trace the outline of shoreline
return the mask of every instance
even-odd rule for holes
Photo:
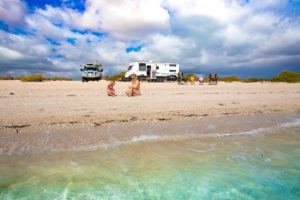
[[[121,93],[128,88],[128,83],[116,83],[116,91],[119,97],[107,97],[106,92],[107,81],[83,83],[76,81],[49,82],[35,83],[23,83],[19,81],[0,81],[0,154],[51,152],[55,150],[82,149],[89,147],[97,147],[102,144],[106,145],[133,140],[140,140],[149,136],[153,138],[163,136],[184,135],[187,130],[196,133],[209,133],[213,130],[222,133],[230,132],[247,131],[262,127],[272,126],[299,115],[300,111],[300,84],[274,83],[220,83],[216,85],[179,85],[175,83],[147,83],[143,82],[141,86],[142,96],[134,97],[128,97]],[[219,128],[208,127],[208,124],[213,122],[217,124]],[[231,124],[225,121],[231,121]]]
[[[298,185],[299,175],[298,165],[299,157],[299,143],[300,113],[274,113],[272,114],[257,114],[252,116],[228,116],[221,119],[209,120],[196,124],[203,128],[206,122],[207,128],[213,129],[212,123],[216,129],[225,128],[230,129],[228,122],[241,121],[241,125],[248,125],[242,129],[259,127],[263,124],[269,127],[234,133],[189,135],[189,131],[184,135],[155,137],[150,135],[144,136],[130,137],[128,141],[121,142],[113,141],[110,145],[80,146],[81,148],[42,152],[33,154],[33,149],[27,154],[0,155],[2,184],[1,196],[14,199],[23,198],[55,199],[60,198],[93,198],[108,199],[113,196],[119,199],[129,199],[142,196],[152,199],[164,198],[171,199],[178,197],[178,189],[187,198],[192,196],[196,199],[206,199],[217,193],[216,199],[226,196],[241,197],[246,199],[259,197],[263,199],[271,197],[283,199],[287,197],[293,199],[297,198]],[[182,126],[193,125],[189,130],[196,130],[195,124],[188,120],[183,123],[181,119],[181,124],[172,121],[152,123],[147,126],[166,132],[171,122],[176,125],[175,131],[180,131]],[[55,135],[48,141],[63,139],[65,143],[71,143],[70,138]],[[108,131],[114,135],[118,134],[115,130],[121,128],[106,124]],[[84,133],[85,141],[93,134]],[[123,127],[131,128],[128,124],[124,123]],[[100,136],[99,132],[95,132],[96,137]],[[79,135],[73,132],[69,136]],[[137,124],[140,122],[131,122],[130,124]],[[263,192],[256,188],[264,188]],[[133,127],[146,126],[141,124]],[[236,128],[235,123],[230,126]],[[50,143],[44,143],[47,147]]]
[[[105,149],[116,146],[136,142],[169,141],[177,141],[194,138],[200,138],[219,137],[235,135],[248,135],[260,133],[270,132],[281,129],[300,125],[300,112],[278,112],[276,113],[271,113],[244,115],[234,115],[211,118],[204,118],[175,119],[167,121],[140,121],[112,123],[108,123],[101,126],[84,126],[76,124],[69,126],[53,125],[50,127],[44,127],[26,128],[29,130],[18,133],[9,132],[0,134],[0,155],[31,155],[47,153],[64,152],[89,151],[100,149]]]

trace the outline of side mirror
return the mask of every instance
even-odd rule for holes
[[[102,68],[98,71],[103,72],[103,68]]]

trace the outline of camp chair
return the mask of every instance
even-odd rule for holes
[[[204,83],[204,78],[201,76],[200,75],[198,82],[199,80],[199,85],[203,85]]]
[[[178,75],[178,84],[182,85],[186,83],[187,79],[185,78],[183,73],[181,72],[179,72]]]
[[[208,78],[209,78],[209,84],[215,84],[216,86],[217,82],[217,78],[218,80],[217,74],[213,73],[211,73]]]

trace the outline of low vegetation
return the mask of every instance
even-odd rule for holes
[[[197,81],[198,81],[198,76],[194,74],[190,73],[192,74],[188,74],[184,75],[185,79],[187,80],[191,80],[191,77],[194,77],[194,80]]]
[[[72,81],[72,79],[71,78],[59,77],[47,77],[49,78],[45,78],[42,80],[49,81]]]
[[[300,82],[300,73],[293,72],[287,71],[285,71],[277,75],[273,78],[258,78],[254,77],[243,79],[236,76],[233,76],[219,77],[218,81],[231,82],[243,82],[247,83],[256,82],[286,82],[291,83]],[[127,72],[123,72],[112,75],[104,77],[105,80],[114,80],[119,81],[125,78],[125,73]],[[198,76],[195,74],[189,73],[191,74],[185,74],[184,76],[186,80],[191,80],[192,75],[193,76],[195,77],[195,81],[198,81]],[[204,77],[204,82],[208,82],[208,77]]]
[[[219,81],[230,82],[234,82],[243,81],[241,79],[235,76],[229,76],[227,77],[223,77],[219,78]]]
[[[285,71],[272,78],[271,81],[274,82],[284,82],[293,83],[300,82],[300,73],[287,71]]]
[[[222,77],[219,78],[219,81],[230,82],[244,82],[248,83],[255,82],[280,82],[295,83],[300,82],[300,73],[288,71],[285,71],[281,73],[270,79],[266,78],[258,78],[254,77],[250,78],[242,79],[236,76],[232,76]],[[70,81],[73,79],[62,77],[46,77],[45,78],[43,74],[34,74],[30,75],[25,75],[17,77],[7,76],[0,76],[0,80],[19,80],[23,82],[32,82],[53,81]],[[124,79],[125,77],[125,73],[127,72],[120,72],[122,73],[118,73],[111,76],[105,76],[104,79],[107,80],[111,80],[120,81]],[[193,76],[195,77],[195,81],[198,81],[198,76],[194,74],[186,74],[185,77],[188,81]],[[204,76],[204,81],[208,83],[208,78]]]
[[[116,81],[120,81],[125,78],[125,73],[127,72],[120,72],[122,73],[118,73],[111,76],[105,76],[104,79],[107,80],[111,81],[112,80]]]
[[[18,78],[17,79],[21,80],[23,82],[42,82],[44,78],[45,77],[41,74],[34,74],[30,75],[25,75]]]
[[[270,82],[271,80],[272,79],[264,78],[257,78],[253,77],[251,78],[243,79],[243,82],[249,83],[254,82]]]
[[[73,79],[61,77],[44,77],[44,75],[42,74],[33,74],[31,75],[24,75],[16,78],[16,79],[21,81],[24,82],[34,82],[51,81],[70,81]]]
[[[0,80],[13,80],[9,78],[4,76],[0,76]]]
[[[250,78],[242,79],[238,77],[234,76],[223,77],[219,78],[219,81],[230,82],[236,82],[234,81],[240,82],[244,82],[248,83],[255,82],[284,82],[293,83],[300,82],[300,73],[287,71],[285,71],[281,73],[270,79],[266,78],[258,78],[254,77]]]

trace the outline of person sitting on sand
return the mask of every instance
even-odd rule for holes
[[[127,92],[126,90],[126,95],[129,96],[137,96],[141,95],[140,86],[140,82],[135,74],[132,74],[131,76],[132,82],[131,87],[130,85]]]
[[[198,80],[200,85],[203,85],[204,83],[204,77],[203,76],[199,76],[199,80]]]
[[[195,75],[194,77],[193,75],[189,77],[190,81],[190,82],[193,86],[195,83]]]
[[[110,96],[117,96],[113,87],[115,86],[115,81],[113,80],[114,81],[110,81],[107,87],[107,95]]]

